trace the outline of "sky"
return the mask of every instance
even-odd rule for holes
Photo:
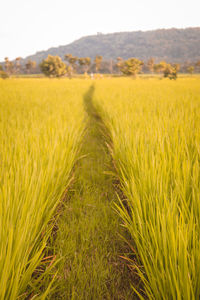
[[[127,31],[150,30],[165,28],[177,28],[200,27],[200,19],[199,15],[200,9],[200,0],[125,0],[121,1],[117,0],[71,0],[0,0],[0,61],[3,61],[6,56],[13,59],[19,56],[25,57],[41,50],[46,50],[51,47],[55,47],[68,44],[84,36],[97,34],[97,32],[108,33]]]

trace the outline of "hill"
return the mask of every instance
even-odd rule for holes
[[[106,59],[114,59],[120,56],[125,59],[132,57],[136,57],[146,61],[150,57],[154,57],[156,61],[165,60],[171,62],[175,62],[196,61],[200,59],[200,27],[198,28],[176,29],[175,28],[169,29],[162,29],[143,32],[144,31],[127,32],[123,32],[108,34],[98,34],[96,35],[83,37],[68,45],[51,48],[45,51],[40,51],[33,55],[26,57],[22,62],[30,59],[35,60],[38,64],[42,59],[46,58],[48,54],[61,56],[63,58],[65,54],[70,53],[79,57],[89,56],[93,59],[97,55],[102,55]]]

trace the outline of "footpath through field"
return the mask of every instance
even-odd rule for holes
[[[106,146],[104,136],[102,129],[102,122],[95,110],[92,101],[95,86],[91,86],[87,93],[84,96],[84,105],[87,116],[87,130],[84,139],[81,154],[83,155],[75,172],[75,182],[71,191],[69,199],[65,202],[65,208],[59,222],[56,243],[56,251],[60,256],[64,258],[58,266],[59,270],[57,280],[58,287],[50,299],[132,299],[133,297],[130,285],[131,278],[128,270],[120,256],[127,252],[126,246],[119,234],[124,234],[120,221],[113,208],[113,203],[118,200],[113,187],[111,175],[106,175],[105,172],[111,169],[111,159]]]

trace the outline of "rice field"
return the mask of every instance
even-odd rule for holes
[[[80,82],[78,91],[76,85],[71,84],[70,89],[58,81],[34,80],[14,80],[0,82],[0,159],[1,163],[0,174],[0,279],[0,299],[16,299],[20,296],[25,299],[33,291],[39,290],[40,283],[50,268],[53,257],[44,258],[44,253],[51,230],[54,225],[53,218],[56,214],[56,209],[70,182],[72,175],[72,170],[76,161],[83,133],[83,114],[82,97],[85,87]],[[43,268],[40,266],[43,259]],[[43,296],[45,300],[45,291]]]
[[[99,80],[70,79],[18,79],[0,80],[0,279],[0,299],[113,299],[198,299],[200,294],[200,107],[200,78],[194,76],[193,78],[181,78],[176,81],[154,79],[107,78]],[[114,182],[119,182],[117,191]]]
[[[148,299],[199,299],[200,293],[200,175],[200,80],[184,79],[176,82],[152,80],[146,81],[139,81],[125,80],[119,84],[116,80],[114,84],[99,82],[96,86],[94,99],[99,112],[110,133],[112,142],[110,149],[116,168],[116,175],[120,180],[123,191],[126,197],[126,201],[119,200],[116,208],[132,238],[131,246],[139,264],[129,259],[129,262],[134,270],[138,272],[143,283],[144,292]],[[138,295],[144,293],[139,290]]]

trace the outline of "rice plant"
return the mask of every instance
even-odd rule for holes
[[[41,292],[40,285],[51,268],[54,257],[44,257],[44,251],[53,226],[52,218],[56,212],[58,205],[70,182],[72,169],[78,157],[78,153],[84,128],[83,123],[83,116],[82,95],[86,88],[86,84],[79,81],[69,84],[69,80],[58,81],[60,80],[33,79],[29,80],[22,79],[6,81],[0,81],[0,206],[0,299],[24,299],[28,297],[45,298],[51,286]]]
[[[102,159],[110,161],[110,157],[101,155],[95,130],[99,132],[98,136],[102,143],[101,128],[97,129],[98,123],[90,122],[90,135],[86,134],[84,144],[82,139],[86,124],[83,100],[91,84],[92,80],[24,79],[11,79],[7,81],[0,80],[0,266],[0,299],[47,299],[60,291],[62,296],[82,297],[96,291],[96,297],[102,297],[102,291],[106,292],[107,298],[112,295],[117,298],[115,286],[122,287],[125,277],[129,283],[130,278],[121,274],[122,270],[112,276],[108,275],[114,269],[107,258],[112,257],[113,266],[120,247],[108,239],[116,239],[118,228],[118,219],[111,211],[109,202],[104,203],[102,197],[108,197],[113,190],[110,186],[112,178],[108,180],[107,161],[97,164]],[[108,146],[111,153],[116,175],[120,181],[122,190],[127,200],[121,199],[114,206],[132,238],[129,245],[133,255],[137,258],[137,263],[128,257],[129,267],[140,276],[144,289],[137,289],[134,280],[131,286],[138,297],[153,299],[198,299],[200,295],[200,163],[200,81],[198,77],[180,79],[176,82],[156,79],[139,79],[135,80],[123,78],[97,80],[90,100],[94,107],[96,119],[100,115],[110,134],[111,142]],[[77,166],[81,171],[76,170],[77,178],[75,197],[63,210],[63,215],[60,221],[58,237],[54,244],[55,253],[48,255],[49,242],[59,206],[72,179],[73,168],[79,156],[84,154],[84,158]],[[84,291],[85,279],[80,278],[87,268],[87,278],[96,273],[92,286],[89,291]],[[75,260],[77,270],[65,274]],[[133,295],[128,290],[128,284],[122,294]],[[87,255],[91,255],[92,269],[89,264]],[[92,249],[97,244],[100,255]],[[105,224],[97,226],[103,219],[102,214],[105,219]],[[58,258],[66,257],[59,265]],[[116,285],[110,278],[118,278]],[[115,197],[109,196],[109,200],[113,203]],[[81,249],[73,251],[73,245]],[[86,207],[90,207],[86,218]],[[63,269],[63,277],[58,273]],[[82,258],[82,252],[88,254]],[[63,278],[59,287],[59,278]],[[69,289],[66,295],[65,286]],[[85,241],[79,245],[79,240]],[[79,152],[82,144],[83,150]]]
[[[155,79],[141,80],[119,79],[96,83],[95,98],[96,106],[99,112],[111,134],[112,142],[110,149],[123,191],[127,198],[126,202],[120,200],[116,206],[125,226],[132,235],[132,248],[137,259],[138,263],[132,262],[133,272],[137,271],[143,283],[144,290],[136,291],[133,284],[133,289],[142,300],[144,292],[149,299],[199,299],[200,295],[200,167],[200,82],[198,78],[192,79],[181,79],[176,82]]]

